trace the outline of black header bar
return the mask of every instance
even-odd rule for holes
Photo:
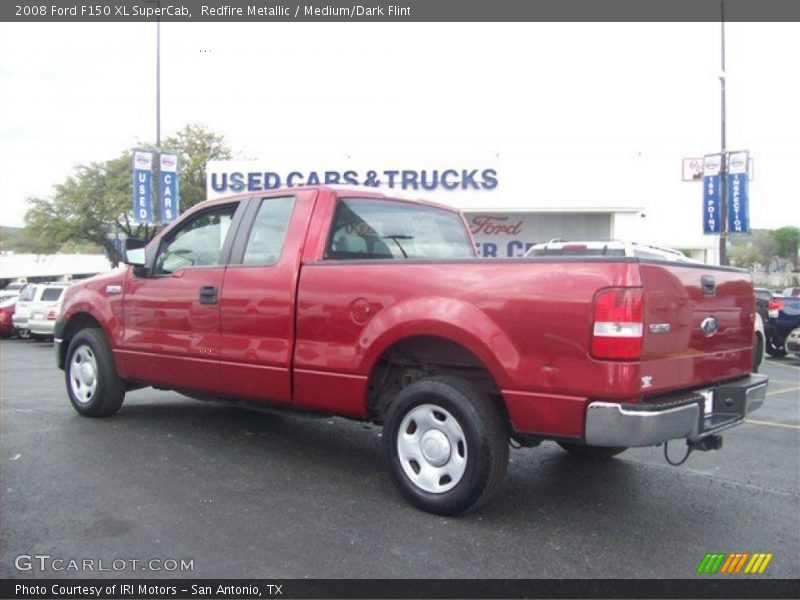
[[[324,22],[503,22],[508,21],[619,22],[698,21],[720,21],[720,0],[375,0],[371,2],[359,0],[42,0],[3,0],[0,4],[0,21],[15,22],[122,22],[145,21],[228,22],[271,22],[313,21]],[[725,0],[725,21],[800,21],[800,3],[795,0]]]
[[[380,579],[348,580],[344,579],[314,580],[195,580],[153,579],[149,580],[117,579],[49,579],[1,580],[0,597],[10,599],[45,599],[78,600],[86,598],[130,599],[184,599],[317,598],[324,599],[465,598],[548,598],[559,599],[580,598],[667,599],[704,598],[713,599],[766,598],[797,598],[797,580],[749,578],[733,575],[727,578],[705,578],[674,580],[622,579],[599,580],[595,579],[571,580],[548,579],[472,580],[414,580]]]

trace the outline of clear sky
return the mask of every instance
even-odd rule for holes
[[[498,148],[522,147],[534,154],[552,155],[575,165],[576,176],[567,194],[562,177],[548,177],[548,170],[531,165],[532,182],[556,204],[589,194],[640,193],[667,204],[678,194],[696,195],[700,212],[701,190],[697,183],[678,186],[681,158],[719,150],[719,23],[529,24],[254,23],[250,24],[166,23],[162,25],[162,131],[165,136],[188,123],[199,122],[226,135],[238,158],[257,158],[269,148],[323,144],[328,148],[355,148],[367,154],[371,147],[409,144]],[[0,225],[21,225],[27,195],[46,195],[76,164],[110,158],[140,141],[155,141],[155,23],[4,24],[0,27]],[[728,148],[750,150],[755,160],[755,178],[751,185],[751,222],[753,227],[800,225],[800,24],[728,24]],[[581,165],[600,160],[607,166],[599,180],[581,181]]]

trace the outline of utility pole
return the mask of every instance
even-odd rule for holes
[[[160,16],[157,17],[156,71],[156,146],[160,153],[161,141],[160,108],[160,81],[161,77],[160,60],[160,47],[161,43],[160,28]],[[157,2],[159,9],[160,7],[160,1]]]
[[[726,137],[726,91],[725,34],[725,0],[721,0],[721,72],[720,76],[721,92],[721,155],[720,178],[720,218],[719,259],[720,265],[728,265],[727,252],[727,183],[728,163]]]

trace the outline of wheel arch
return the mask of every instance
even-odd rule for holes
[[[100,329],[110,343],[110,337],[98,318],[86,310],[79,310],[70,315],[65,321],[60,338],[62,342],[59,347],[57,360],[59,368],[64,368],[66,359],[66,355],[71,341],[78,332],[87,328],[93,328]]]
[[[367,411],[374,422],[382,422],[388,406],[399,392],[412,383],[425,377],[446,375],[458,377],[467,381],[490,398],[497,407],[504,419],[508,422],[508,414],[502,394],[502,388],[497,373],[499,366],[495,364],[494,369],[480,356],[481,350],[448,336],[439,334],[435,335],[420,333],[394,339],[377,354],[369,367],[367,385]]]

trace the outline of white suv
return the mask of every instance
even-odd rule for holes
[[[31,284],[25,287],[19,297],[12,320],[14,327],[21,338],[45,339],[52,336],[55,322],[58,316],[64,291],[70,284],[65,282],[50,282],[38,284]]]

